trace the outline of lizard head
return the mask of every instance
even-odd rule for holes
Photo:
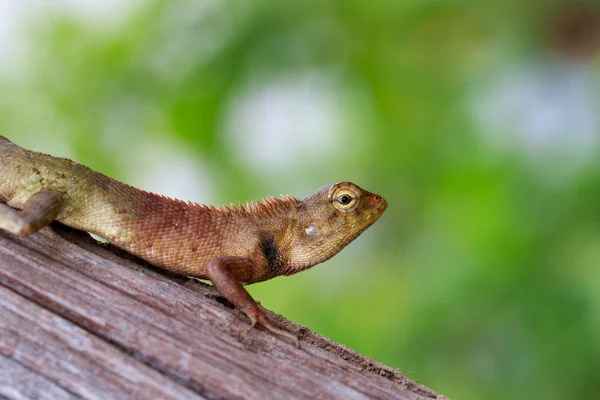
[[[289,275],[296,273],[331,258],[373,224],[383,213],[387,207],[387,202],[380,196],[365,190],[350,182],[340,182],[322,187],[314,194],[297,203],[297,216],[298,222],[287,233],[288,252],[287,257],[287,267],[283,273]]]

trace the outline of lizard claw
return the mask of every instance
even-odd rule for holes
[[[272,333],[278,336],[288,339],[293,343],[296,348],[300,347],[298,338],[293,334],[284,330],[277,328],[269,319],[263,312],[259,312],[257,316],[249,316],[251,320],[251,325],[248,331],[252,329],[258,324],[262,325],[266,329]]]
[[[296,335],[293,334],[289,332],[282,330],[271,325],[272,326],[268,326],[262,325],[268,330],[272,333],[274,334],[290,340],[294,345],[296,348],[300,348],[299,340]]]

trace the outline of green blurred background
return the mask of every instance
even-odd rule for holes
[[[74,159],[121,180],[153,191],[200,202],[223,203],[251,200],[269,194],[288,193],[301,198],[328,183],[347,179],[386,197],[390,208],[378,223],[331,261],[291,278],[282,278],[251,286],[250,291],[266,307],[388,365],[454,399],[586,399],[600,393],[600,6],[596,1],[581,2],[463,1],[158,1],[0,1],[0,133],[26,147]]]

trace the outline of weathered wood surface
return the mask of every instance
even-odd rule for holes
[[[297,334],[301,340],[300,349],[264,331],[249,328],[248,321],[210,286],[183,278],[164,274],[113,248],[104,248],[84,234],[59,227],[60,236],[49,229],[23,240],[0,230],[0,397],[19,399],[24,398],[58,399],[75,398],[137,398],[170,399],[217,398],[266,399],[272,398],[349,399],[444,399],[440,395],[406,378],[402,374],[275,315],[273,319],[281,326]]]

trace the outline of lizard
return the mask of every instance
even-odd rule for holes
[[[252,328],[258,324],[275,334],[290,339],[298,346],[298,340],[295,335],[277,327],[243,286],[300,272],[331,258],[378,220],[387,208],[386,199],[349,182],[340,182],[324,186],[303,200],[284,195],[241,204],[217,207],[174,199],[133,187],[102,174],[74,161],[24,149],[0,135],[0,228],[20,236],[28,236],[55,221],[79,230],[90,232],[162,269],[179,274],[210,281],[221,294],[248,317]]]

